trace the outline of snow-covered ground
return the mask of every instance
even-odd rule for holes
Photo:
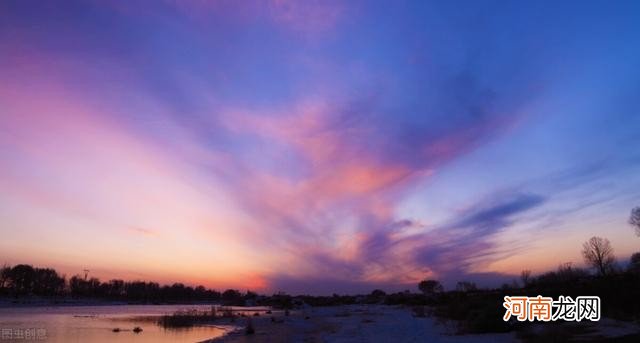
[[[294,311],[287,317],[274,313],[275,323],[270,316],[251,317],[256,331],[254,335],[244,335],[244,327],[235,332],[213,342],[390,342],[394,343],[407,342],[513,342],[517,341],[514,334],[461,335],[455,335],[451,329],[437,323],[435,318],[422,318],[414,317],[409,309],[405,307],[366,305],[354,305],[350,306],[326,307]],[[237,323],[244,326],[248,318],[240,318]]]

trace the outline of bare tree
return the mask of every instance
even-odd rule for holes
[[[520,276],[523,286],[523,287],[527,287],[531,281],[531,270],[526,269],[521,272],[521,276]]]
[[[420,291],[421,291],[426,295],[432,295],[437,293],[441,293],[443,291],[443,287],[439,281],[435,280],[424,280],[419,283],[418,287]]]
[[[8,284],[10,280],[9,277],[10,277],[11,267],[5,264],[1,269],[0,267],[0,291],[5,288]]]
[[[630,258],[629,269],[631,271],[636,273],[640,273],[640,252],[635,252],[637,253],[632,254]]]
[[[460,292],[469,292],[476,291],[477,289],[477,287],[475,283],[473,282],[463,281],[459,281],[456,286],[456,290]]]
[[[631,210],[631,212],[629,220],[629,224],[632,225],[635,229],[636,235],[640,236],[640,207],[636,207]]]
[[[586,263],[597,270],[598,273],[603,276],[609,273],[613,268],[615,259],[613,253],[613,249],[608,239],[594,236],[584,243],[583,246],[582,254]]]

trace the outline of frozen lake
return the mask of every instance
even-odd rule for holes
[[[76,306],[0,308],[0,341],[5,342],[45,341],[52,342],[197,342],[223,335],[226,331],[226,327],[216,326],[199,326],[191,328],[171,329],[165,329],[155,323],[155,318],[164,314],[170,314],[176,311],[191,309],[206,310],[210,309],[211,305],[115,305],[113,306]],[[137,326],[144,330],[139,333],[135,333],[131,330]],[[121,332],[113,332],[113,328],[121,328]]]

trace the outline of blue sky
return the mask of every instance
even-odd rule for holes
[[[88,267],[98,276],[204,283],[209,286],[321,293],[365,291],[373,288],[404,289],[429,276],[451,284],[464,279],[495,285],[528,268],[540,273],[567,261],[581,266],[580,244],[595,234],[609,238],[621,262],[640,247],[640,242],[626,222],[631,207],[640,205],[640,46],[637,2],[550,2],[518,3],[510,1],[396,2],[372,1],[187,1],[67,1],[56,3],[5,1],[0,4],[0,164],[0,235],[0,262],[52,265],[72,275]]]

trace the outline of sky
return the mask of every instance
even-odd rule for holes
[[[462,280],[496,286],[527,269],[539,274],[568,261],[582,267],[581,244],[595,234],[609,239],[621,264],[640,248],[640,238],[627,223],[631,207],[640,206],[640,5],[637,1],[525,2],[503,1],[257,1],[195,0],[173,1],[60,1],[4,0],[0,2],[0,263],[52,266],[70,276],[88,269],[94,277],[176,282],[213,287],[314,294],[347,293],[412,289],[424,278],[441,279],[448,288]]]

